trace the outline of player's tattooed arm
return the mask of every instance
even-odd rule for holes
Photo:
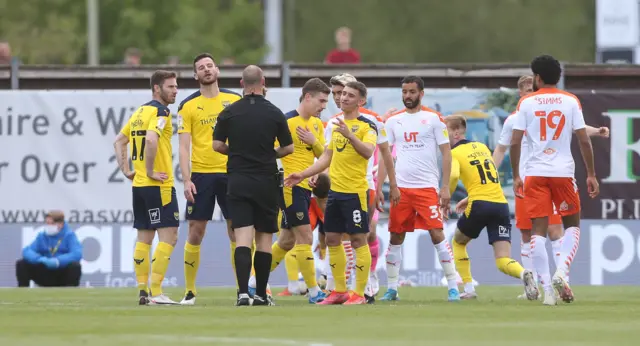
[[[116,160],[121,171],[129,180],[134,180],[135,172],[131,170],[129,166],[128,153],[127,146],[129,142],[129,138],[122,133],[119,133],[116,137],[114,144],[115,154]]]

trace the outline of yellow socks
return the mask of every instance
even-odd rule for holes
[[[499,270],[504,273],[515,278],[521,279],[523,273],[525,269],[521,265],[520,263],[513,259],[505,257],[496,259],[496,265]]]
[[[196,296],[196,280],[197,272],[199,267],[200,259],[200,245],[193,245],[187,242],[184,249],[184,270],[186,291],[185,294],[190,291]]]
[[[255,260],[254,260],[256,248],[255,238],[254,237],[251,248],[251,255],[252,263],[250,276],[253,277],[255,277]]]
[[[272,272],[276,269],[287,253],[288,252],[284,250],[279,246],[277,240],[272,246],[272,253],[271,272]]]
[[[329,262],[331,270],[335,283],[335,291],[339,293],[347,293],[346,278],[345,273],[347,265],[347,260],[345,251],[343,246],[341,244],[337,246],[329,247]]]
[[[314,257],[312,250],[311,245],[307,244],[301,244],[294,247],[293,252],[295,252],[298,266],[308,288],[311,289],[317,287],[316,275],[316,271]]]
[[[365,290],[369,277],[371,266],[372,261],[370,249],[367,243],[355,250],[356,261],[355,262],[355,281],[356,279],[355,291],[359,296],[364,297]]]
[[[285,267],[287,275],[287,280],[290,282],[297,282],[298,278],[299,267],[298,266],[298,261],[295,254],[294,255],[294,251],[289,251],[285,256]]]
[[[164,242],[159,242],[153,255],[151,274],[151,290],[152,296],[157,296],[162,294],[162,283],[164,279],[174,247]]]
[[[150,250],[151,246],[147,244],[139,242],[136,242],[133,257],[134,261],[134,265],[136,276],[138,290],[148,291],[148,283],[151,263],[150,256]]]
[[[471,268],[470,260],[467,251],[466,244],[464,245],[457,243],[454,238],[452,242],[453,246],[453,251],[455,263],[456,268],[462,279],[464,283],[472,283],[472,279]]]

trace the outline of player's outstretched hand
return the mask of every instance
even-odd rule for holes
[[[291,187],[298,184],[304,180],[303,176],[299,173],[293,173],[284,179],[284,186]]]
[[[133,181],[136,174],[135,171],[130,171],[126,173],[124,173],[124,174],[126,178],[132,181]]]
[[[607,127],[600,127],[598,130],[598,136],[606,138],[609,138],[610,134],[609,128]]]
[[[515,196],[519,198],[524,198],[523,187],[523,183],[522,179],[518,176],[519,177],[514,177],[513,182],[513,188]]]
[[[456,204],[455,211],[458,214],[463,214],[468,205],[468,197],[466,197],[460,201]]]
[[[296,133],[298,136],[305,144],[312,145],[315,143],[316,139],[315,137],[308,128],[303,128],[299,125],[296,129]]]
[[[163,182],[166,180],[167,180],[168,176],[166,173],[162,172],[155,172],[155,171],[151,174],[147,174],[147,175],[150,179],[158,181]]]
[[[586,181],[588,189],[589,196],[594,199],[599,193],[599,184],[596,178],[597,177],[590,176],[592,177],[587,177]]]
[[[192,203],[195,203],[195,199],[194,195],[196,195],[197,191],[195,186],[192,181],[189,180],[184,182],[184,193],[186,200]]]
[[[450,204],[451,198],[450,191],[447,189],[441,189],[440,194],[440,202],[441,212],[443,216],[444,217],[448,218],[450,211]]]
[[[390,204],[394,206],[399,204],[401,196],[401,193],[398,187],[396,186],[390,186],[389,194],[390,196]]]
[[[336,126],[334,130],[341,134],[346,138],[350,135],[351,132],[345,122],[340,118],[336,118],[337,122]]]

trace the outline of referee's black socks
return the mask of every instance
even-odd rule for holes
[[[251,248],[247,247],[242,247],[238,246],[235,250],[235,258],[236,275],[238,284],[239,294],[248,294],[248,285],[249,279],[251,272],[252,261],[251,254]]]
[[[266,252],[256,251],[254,255],[254,265],[256,281],[256,295],[266,299],[267,296],[266,291],[271,269],[272,254]]]

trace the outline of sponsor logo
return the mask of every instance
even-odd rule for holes
[[[160,210],[159,208],[155,208],[153,209],[149,209],[148,211],[150,223],[153,224],[160,223]]]

